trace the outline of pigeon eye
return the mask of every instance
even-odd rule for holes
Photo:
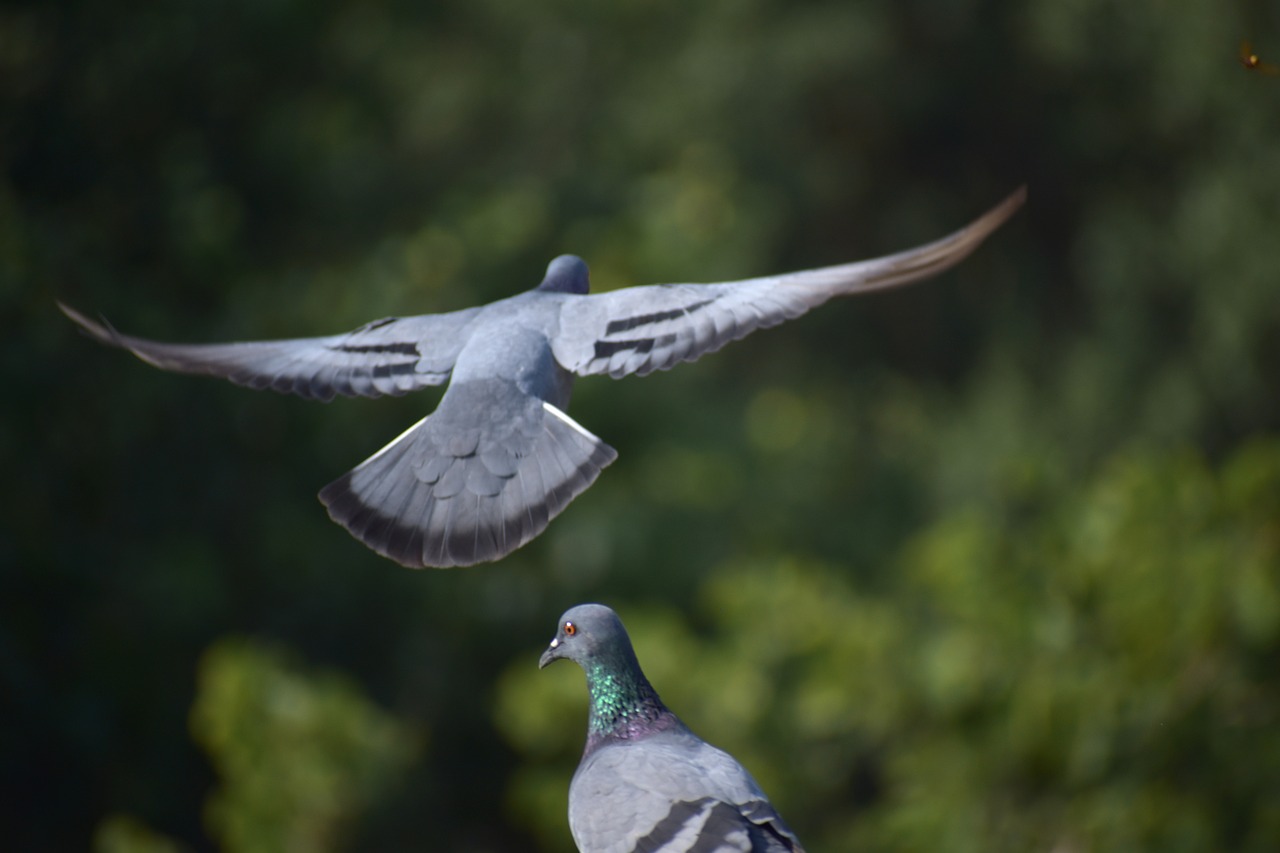
[[[577,633],[577,629],[573,622],[567,620],[564,624],[564,632],[566,636],[573,636]]]

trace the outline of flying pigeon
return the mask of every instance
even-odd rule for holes
[[[539,660],[540,669],[561,658],[575,661],[585,670],[589,695],[588,733],[584,753],[569,789],[569,820],[572,836],[582,853],[629,853],[633,851],[694,851],[730,853],[804,853],[798,839],[778,815],[754,779],[732,756],[698,738],[664,705],[642,671],[621,620],[613,610],[601,604],[581,604],[562,615],[556,634]]]
[[[588,266],[578,257],[564,254],[552,260],[541,283],[532,290],[482,306],[448,313],[376,320],[345,334],[324,337],[215,344],[165,343],[123,335],[59,302],[60,309],[96,341],[128,350],[155,367],[178,372],[219,376],[255,389],[267,388],[323,401],[342,396],[400,395],[432,385],[449,384],[437,408],[370,458],[320,491],[319,496],[332,518],[374,551],[411,568],[464,566],[499,559],[533,539],[617,457],[615,450],[566,414],[575,375],[643,375],[695,359],[753,331],[796,317],[834,297],[890,288],[939,274],[965,258],[1016,211],[1025,199],[1025,186],[973,222],[941,240],[883,258],[778,275],[716,284],[659,284],[588,295]]]

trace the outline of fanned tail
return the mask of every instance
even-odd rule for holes
[[[332,518],[370,548],[402,565],[413,568],[463,566],[500,559],[534,538],[616,458],[617,452],[553,405],[518,391],[513,384],[496,379],[452,386],[437,411],[412,427],[374,456],[318,493]],[[467,418],[473,412],[485,412],[483,426]]]

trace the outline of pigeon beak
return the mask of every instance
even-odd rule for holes
[[[554,638],[551,642],[540,658],[539,663],[539,669],[543,669],[551,662],[561,657],[558,647],[560,643],[558,638]]]

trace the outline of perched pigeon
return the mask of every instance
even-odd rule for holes
[[[642,672],[623,624],[613,610],[597,603],[574,606],[561,617],[557,632],[538,663],[540,668],[561,657],[577,662],[585,671],[590,700],[587,739],[583,757],[570,785],[569,820],[573,838],[582,853],[628,853],[632,851],[655,851],[784,853],[803,850],[796,836],[780,818],[754,779],[733,757],[698,738],[662,702]]]
[[[127,349],[154,366],[178,372],[222,376],[236,383],[327,401],[336,396],[399,395],[431,385],[449,384],[436,410],[319,494],[331,517],[373,550],[408,567],[468,565],[501,558],[531,540],[616,457],[616,451],[565,414],[575,374],[641,375],[695,359],[753,331],[798,316],[833,297],[885,289],[939,274],[967,256],[1023,203],[1025,187],[963,229],[931,244],[873,260],[728,283],[651,285],[588,295],[588,268],[581,259],[565,254],[552,260],[542,282],[532,290],[484,306],[443,314],[380,319],[345,334],[326,337],[218,344],[170,344],[122,335],[60,303],[61,310],[99,342]]]

